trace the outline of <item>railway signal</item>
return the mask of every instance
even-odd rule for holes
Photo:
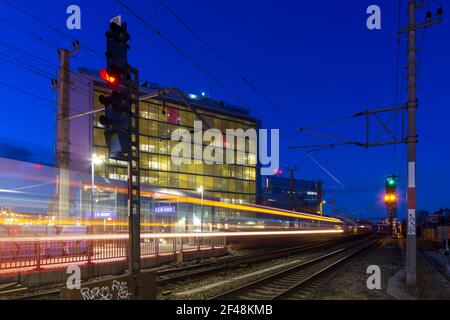
[[[397,202],[396,182],[397,176],[393,175],[386,178],[386,193],[384,198],[385,202],[388,207],[395,207]]]
[[[108,96],[103,95],[99,97],[100,103],[105,106],[105,114],[100,117],[99,121],[105,128],[104,133],[107,146],[109,153],[109,158],[117,160],[127,161],[132,148],[131,144],[129,123],[130,125],[131,107],[132,103],[131,99],[130,84],[130,69],[128,64],[127,51],[129,49],[128,40],[131,38],[127,32],[127,27],[125,23],[120,25],[114,21],[110,23],[110,30],[106,32],[107,46],[106,54],[107,62],[107,68],[100,71],[100,76],[106,81],[107,85],[112,91]]]
[[[396,217],[397,213],[397,192],[396,188],[398,176],[394,175],[386,177],[386,192],[384,197],[385,203],[387,207],[390,224],[390,234],[389,239],[391,245],[392,243],[392,237],[395,232],[394,229],[394,221]]]
[[[385,199],[385,203],[389,206],[393,206],[396,203],[397,199],[396,194],[386,194],[384,198]]]
[[[106,56],[107,68],[100,71],[100,76],[106,81],[106,85],[110,91],[109,95],[99,96],[100,103],[105,106],[105,113],[99,118],[100,122],[105,128],[104,132],[109,158],[127,162],[128,206],[128,230],[129,234],[128,257],[128,271],[133,278],[135,298],[142,295],[140,267],[141,269],[140,250],[140,195],[139,120],[139,80],[138,71],[128,64],[128,43],[130,37],[127,31],[127,25],[121,21],[120,15],[111,21],[109,31],[105,33],[107,45]]]

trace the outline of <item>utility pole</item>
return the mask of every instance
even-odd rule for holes
[[[416,285],[416,223],[415,219],[416,215],[416,146],[417,142],[416,123],[416,111],[417,107],[416,88],[416,38],[415,19],[416,1],[410,0],[408,6],[408,25],[411,29],[408,34],[408,86],[407,121],[408,125],[407,134],[407,208],[408,212],[407,221],[408,228],[407,231],[406,276],[407,285]]]
[[[322,214],[322,207],[324,203],[323,202],[323,198],[322,200],[323,194],[322,185],[322,181],[319,180],[315,182],[315,187],[317,194],[317,208],[318,208],[320,213]]]
[[[295,211],[295,188],[294,183],[295,181],[294,176],[294,172],[297,171],[298,171],[298,167],[294,167],[288,169],[290,173],[290,198],[291,202],[292,210]]]
[[[58,50],[58,56],[60,65],[57,82],[57,126],[56,149],[56,166],[58,171],[57,192],[58,196],[57,219],[57,225],[59,225],[61,220],[67,217],[69,213],[70,179],[69,165],[70,161],[70,120],[68,119],[70,111],[70,56],[78,52],[78,42],[74,40],[72,52],[65,49]]]
[[[408,88],[407,117],[407,135],[406,139],[407,149],[407,241],[406,264],[406,282],[408,286],[414,286],[416,283],[416,146],[418,139],[416,128],[416,114],[418,103],[416,94],[417,88],[417,64],[416,57],[417,50],[416,43],[418,30],[442,22],[442,8],[438,8],[437,13],[437,18],[433,20],[431,11],[426,12],[426,23],[416,23],[416,10],[424,7],[423,0],[408,0],[408,26],[399,32],[407,34],[407,64],[408,76],[407,74]]]
[[[332,212],[331,216],[334,216],[335,214],[335,194],[333,191],[332,196]]]

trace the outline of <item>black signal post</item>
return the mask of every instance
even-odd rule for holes
[[[127,53],[129,49],[128,43],[130,39],[126,24],[115,21],[110,22],[110,27],[106,34],[107,49],[106,54],[107,68],[101,70],[100,75],[106,82],[111,92],[108,96],[100,96],[100,101],[105,107],[105,114],[100,117],[100,122],[104,127],[104,134],[110,159],[126,161],[128,169],[128,216],[129,236],[128,255],[128,269],[134,280],[134,297],[138,298],[142,297],[140,269],[140,210],[139,129],[139,79],[137,70],[129,66]]]

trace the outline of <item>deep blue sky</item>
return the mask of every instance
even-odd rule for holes
[[[300,126],[318,121],[349,115],[365,109],[396,105],[396,55],[397,1],[390,0],[256,1],[193,1],[165,0],[165,2]],[[304,136],[295,132],[258,96],[190,34],[154,0],[142,1],[127,0],[128,4],[246,101],[267,128],[281,128],[281,167],[298,166],[297,178],[324,179],[327,201],[335,191],[336,208],[360,213],[363,217],[373,217],[385,214],[382,198],[385,177],[394,171],[402,176],[401,191],[404,195],[405,165],[405,146],[398,146],[395,159],[393,146],[369,150],[346,147],[311,154],[345,185],[345,190],[299,150],[286,150],[288,145],[308,143]],[[104,53],[104,35],[111,17],[122,13],[132,36],[129,62],[139,69],[141,79],[179,87],[194,94],[205,90],[212,97],[240,105],[238,101],[141,24],[115,1],[34,1],[14,0],[15,5],[32,13],[53,26],[99,52]],[[418,149],[418,209],[436,210],[441,207],[449,207],[450,177],[448,166],[450,147],[448,136],[450,65],[448,58],[450,54],[450,18],[427,30],[420,64],[418,127],[420,142]],[[54,138],[54,107],[51,103],[38,100],[0,85],[2,100],[0,139],[25,148],[37,148],[43,161],[51,161]],[[6,62],[0,56],[0,81],[54,100],[54,96],[48,80]],[[56,51],[41,41],[0,21],[2,31],[1,40],[57,63]],[[9,20],[58,46],[70,47],[70,41],[0,1],[0,17]],[[363,139],[363,119],[355,119],[317,129],[354,139]],[[82,47],[71,67],[85,66],[99,68],[105,65],[104,58]],[[70,32],[66,27],[66,7],[72,4],[80,5],[82,12],[82,30]],[[366,27],[366,8],[373,3],[382,8],[382,31],[369,31]],[[0,53],[23,59],[19,54],[0,45]],[[401,80],[404,80],[404,45],[401,49]],[[401,81],[400,103],[405,100],[405,82]],[[405,0],[402,0],[402,25],[405,21]],[[52,66],[33,64],[54,73]],[[404,204],[402,199],[401,212],[403,217]],[[444,7],[444,16],[450,8]],[[316,142],[324,141],[310,136]]]

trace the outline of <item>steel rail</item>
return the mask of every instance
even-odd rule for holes
[[[312,275],[304,277],[299,281],[293,285],[289,284],[287,288],[278,290],[278,292],[269,295],[271,299],[278,299],[290,293],[304,283],[305,284],[310,281],[329,270],[375,243],[379,241],[378,239],[374,240],[366,240],[362,243],[353,244],[322,255],[300,263],[292,267],[251,282],[247,284],[212,297],[208,300],[221,300],[233,298],[235,299],[242,294],[251,290],[252,290],[254,294],[254,289],[266,285],[271,282],[276,282],[278,286],[283,285],[279,280],[283,277],[287,277],[296,272],[302,271],[308,267],[312,267],[323,261],[334,257],[351,249],[358,248],[339,260],[338,261],[334,260],[324,268],[322,268],[318,271],[314,271]],[[290,280],[292,283],[292,276]]]

